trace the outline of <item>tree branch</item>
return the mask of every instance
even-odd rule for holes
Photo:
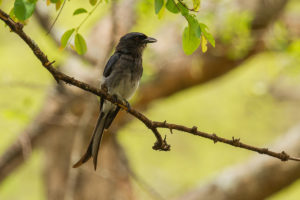
[[[272,199],[272,196],[281,190],[286,188],[294,182],[300,179],[300,162],[293,162],[283,163],[269,157],[264,159],[262,157],[255,155],[244,162],[223,170],[210,180],[196,184],[197,186],[176,199],[177,200],[198,200],[202,199],[209,200],[235,200]],[[275,149],[286,149],[290,152],[299,155],[300,149],[300,124],[298,124],[280,136],[274,144],[269,144]]]
[[[60,80],[94,94],[109,101],[125,110],[145,124],[153,133],[157,140],[154,145],[152,149],[166,151],[170,150],[170,145],[168,145],[166,141],[166,136],[163,140],[157,128],[167,128],[172,132],[173,129],[200,136],[214,141],[214,143],[219,142],[225,143],[233,146],[254,151],[259,153],[268,155],[279,159],[283,161],[292,160],[296,161],[300,161],[300,159],[298,158],[291,157],[283,151],[279,153],[271,151],[266,148],[260,148],[241,143],[239,139],[232,138],[232,140],[219,137],[215,134],[209,134],[204,132],[198,131],[196,126],[190,128],[180,125],[167,123],[166,121],[162,122],[157,122],[151,120],[141,113],[133,109],[129,109],[123,102],[119,100],[114,98],[103,89],[98,89],[67,75],[59,71],[52,66],[54,62],[50,62],[47,57],[27,34],[23,30],[23,25],[12,20],[5,12],[0,9],[0,19],[6,23],[11,29],[14,32],[22,38],[32,50],[36,57],[40,60],[42,64],[52,75],[59,84]]]

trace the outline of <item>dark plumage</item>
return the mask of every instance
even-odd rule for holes
[[[122,100],[129,105],[127,101],[130,99],[136,90],[143,72],[142,61],[142,54],[144,49],[148,43],[156,42],[156,39],[149,37],[142,33],[134,32],[125,35],[121,38],[113,55],[111,56],[104,69],[101,86],[107,88],[109,93]],[[94,132],[87,150],[83,156],[73,167],[78,167],[93,157],[94,168],[96,171],[97,163],[97,157],[104,129],[108,129],[119,111],[120,108],[109,102],[101,98],[100,105],[100,112]]]

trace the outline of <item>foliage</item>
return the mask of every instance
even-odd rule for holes
[[[189,55],[196,51],[200,45],[200,43],[202,48],[202,52],[206,52],[207,48],[207,40],[213,47],[215,46],[215,42],[213,37],[207,30],[207,26],[204,24],[199,22],[195,14],[194,13],[198,11],[200,7],[200,0],[193,0],[193,8],[189,9],[187,5],[181,0],[177,0],[179,1],[177,2],[174,0],[167,0],[166,4],[165,5],[164,0],[155,0],[155,12],[157,15],[164,6],[166,7],[168,11],[175,14],[179,13],[187,20],[188,24],[188,26],[184,29],[182,37],[183,49],[185,53],[185,54]]]
[[[189,55],[196,51],[201,44],[202,53],[207,51],[207,41],[214,47],[215,43],[213,36],[207,31],[207,26],[204,24],[199,22],[195,14],[199,11],[200,5],[200,0],[193,0],[193,7],[189,8],[186,3],[182,0],[154,0],[155,13],[161,18],[164,12],[165,8],[170,12],[174,14],[180,14],[187,20],[188,24],[183,30],[182,39],[183,49],[185,54]],[[76,35],[74,40],[75,46],[70,45],[73,48],[81,55],[85,53],[87,49],[85,40],[79,32],[80,28],[89,17],[95,10],[102,1],[103,0],[89,0],[90,5],[94,8],[89,11],[85,10],[87,9],[81,7],[76,9],[73,13],[73,15],[86,14],[81,23],[76,27],[68,30],[62,35],[61,42],[61,48],[66,48],[71,40],[72,42],[73,35]],[[11,12],[11,17],[25,24],[25,20],[29,19],[32,15],[35,9],[35,5],[38,0],[15,0],[14,7]],[[56,5],[56,10],[62,10],[67,0],[47,0],[46,3],[48,6],[52,4]]]

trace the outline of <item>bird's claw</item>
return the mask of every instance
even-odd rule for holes
[[[127,108],[127,111],[131,110],[131,108],[130,104],[125,98],[119,99],[119,98],[115,93],[113,96],[112,94],[113,101],[117,103],[119,101],[123,102],[123,104],[125,104]]]
[[[131,106],[129,102],[125,99],[123,99],[124,102],[127,108],[127,112],[131,110]]]

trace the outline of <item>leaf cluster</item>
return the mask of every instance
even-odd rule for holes
[[[189,8],[183,0],[154,0],[154,4],[155,12],[159,18],[163,15],[165,8],[170,12],[176,14],[181,14],[187,21],[188,25],[184,28],[182,36],[182,44],[185,54],[189,55],[196,51],[201,45],[202,52],[207,52],[207,44],[210,43],[214,48],[215,42],[213,37],[208,31],[208,27],[204,24],[199,22],[196,15],[199,10],[200,6],[200,0],[193,0],[193,7]],[[70,47],[77,51],[78,54],[83,55],[87,50],[87,46],[84,38],[79,32],[80,28],[89,17],[95,10],[102,1],[103,0],[89,0],[90,5],[94,7],[89,12],[84,8],[77,8],[73,13],[73,15],[80,15],[84,14],[86,15],[78,26],[67,30],[61,37],[61,48],[66,48],[74,37],[74,42],[75,46],[71,44]],[[35,9],[36,3],[39,0],[15,0],[13,9],[11,10],[10,15],[12,18],[26,25],[26,20],[28,20],[32,15]],[[57,10],[61,9],[67,0],[46,0],[46,4],[48,5],[54,4]]]
[[[155,0],[155,13],[159,15],[165,7],[169,12],[176,14],[180,14],[187,20],[188,24],[184,29],[182,36],[182,44],[185,54],[189,55],[196,51],[201,43],[202,52],[207,52],[207,45],[208,41],[214,48],[215,46],[215,41],[212,35],[208,31],[208,27],[204,24],[199,22],[195,14],[195,13],[199,11],[200,5],[200,0],[193,0],[193,8],[189,8],[182,0],[175,1],[175,0],[161,0]]]

